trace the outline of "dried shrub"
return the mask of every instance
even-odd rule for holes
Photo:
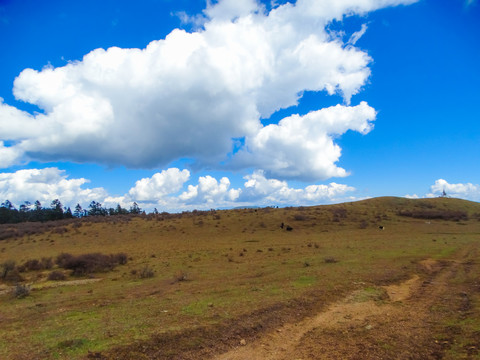
[[[27,271],[35,271],[42,270],[42,266],[41,262],[37,259],[30,259],[32,260],[27,260],[23,265],[24,270]]]
[[[68,253],[62,253],[58,255],[56,259],[56,264],[60,267],[65,268],[65,264],[73,258],[75,257],[72,254]]]
[[[422,219],[436,219],[457,221],[464,220],[468,220],[469,218],[467,212],[463,211],[446,210],[424,209],[419,210],[405,210],[397,212],[397,215],[402,216],[415,218]]]
[[[22,284],[17,283],[15,287],[12,290],[12,294],[14,297],[19,299],[27,297],[29,294],[30,296],[30,286]]]
[[[147,265],[138,272],[140,278],[144,279],[146,278],[150,278],[154,277],[154,270]]]
[[[16,265],[15,261],[11,260],[8,260],[0,264],[0,278],[5,280],[10,272],[11,272],[15,269]]]
[[[47,279],[53,281],[61,281],[66,279],[66,275],[63,272],[56,270],[52,272],[51,272],[48,277]]]
[[[294,220],[299,221],[304,221],[308,220],[308,217],[306,215],[302,214],[295,214],[294,216]]]
[[[368,226],[368,222],[366,220],[362,220],[359,225],[359,228],[362,229],[366,229]]]
[[[334,218],[340,219],[344,219],[347,218],[347,210],[343,207],[334,207],[331,209],[330,210]]]
[[[8,273],[4,279],[5,282],[14,283],[16,283],[21,282],[25,280],[20,274],[17,268],[15,268],[9,272]]]
[[[326,257],[325,259],[324,257],[324,262],[327,263],[336,263],[339,261],[333,257]]]
[[[41,260],[41,264],[42,268],[47,270],[52,269],[53,265],[53,259],[51,257],[45,258],[47,257],[43,257]]]
[[[113,255],[107,255],[99,253],[89,253],[76,256],[66,253],[62,253],[57,258],[57,264],[65,269],[72,270],[72,275],[77,276],[81,276],[93,273],[112,271],[117,265],[126,263],[128,258],[125,253],[121,253]]]
[[[128,255],[125,253],[117,253],[119,254],[111,255],[113,257],[113,261],[114,261],[120,265],[123,265],[127,264],[128,260]]]

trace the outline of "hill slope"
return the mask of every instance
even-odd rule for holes
[[[325,333],[312,326],[298,336],[287,352],[298,358],[318,358],[335,350],[319,339],[340,339],[347,344],[341,357],[360,344],[369,349],[365,358],[388,357],[398,353],[403,338],[409,345],[403,352],[413,358],[434,358],[434,353],[456,358],[472,352],[478,330],[474,325],[480,318],[476,303],[480,303],[475,275],[478,271],[477,257],[480,232],[480,204],[456,199],[443,198],[414,200],[386,197],[336,205],[281,209],[265,208],[167,214],[146,217],[87,219],[67,224],[59,222],[46,231],[0,241],[0,263],[4,265],[15,261],[16,269],[5,276],[1,286],[0,355],[1,359],[81,359],[91,352],[90,357],[124,359],[210,358],[237,347],[242,339],[249,344],[264,344],[271,331],[286,330],[282,326],[302,323],[307,317],[328,312],[329,307],[347,301],[355,303],[372,300],[392,306],[392,300],[385,295],[385,287],[403,282],[417,275],[420,286],[412,288],[409,299],[416,307],[427,300],[428,282],[439,278],[445,285],[442,289],[432,288],[433,297],[423,309],[425,324],[413,323],[403,332],[398,329],[386,335],[388,324],[379,317],[374,324],[352,323],[345,328],[331,328]],[[87,265],[81,256],[88,253],[126,254],[127,264],[118,261],[103,268]],[[20,299],[11,296],[12,277],[18,269],[23,271],[16,274],[32,288],[29,295]],[[64,268],[56,259],[62,253],[72,254],[70,267]],[[449,306],[461,306],[468,299],[468,310],[453,314]],[[65,280],[48,280],[53,271],[64,274]],[[341,333],[351,331],[353,340],[347,342]],[[31,266],[35,263],[47,264],[50,257],[52,266]],[[380,336],[382,343],[374,343],[375,334]],[[263,358],[261,353],[253,353],[251,358]],[[420,325],[421,333],[414,332]],[[367,324],[370,332],[364,333]]]

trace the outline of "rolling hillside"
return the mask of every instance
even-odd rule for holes
[[[223,358],[280,359],[307,359],[356,358],[381,358],[446,359],[477,358],[480,347],[480,291],[479,282],[480,204],[457,199],[443,198],[411,200],[402,198],[385,197],[344,204],[297,208],[263,208],[165,214],[131,217],[126,216],[89,218],[45,224],[36,227],[31,224],[2,225],[0,247],[0,359],[219,359]]]

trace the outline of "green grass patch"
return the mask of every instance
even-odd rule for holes
[[[296,288],[301,288],[310,287],[316,284],[317,280],[316,277],[312,276],[301,276],[293,282],[293,286]]]

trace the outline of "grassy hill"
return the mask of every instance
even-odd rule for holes
[[[0,240],[0,307],[0,359],[79,359],[87,357],[128,359],[157,358],[206,358],[230,348],[241,338],[251,341],[283,323],[299,320],[354,291],[372,289],[399,282],[421,272],[419,262],[426,259],[453,261],[462,251],[472,255],[466,260],[477,266],[476,252],[480,238],[480,204],[459,199],[443,198],[410,200],[402,198],[386,197],[335,205],[276,209],[272,208],[242,209],[130,217],[97,218],[55,223],[36,229],[25,230],[28,224],[0,227],[0,232],[21,235]],[[472,310],[467,318],[480,321],[477,305],[480,292],[471,295]],[[477,330],[464,320],[459,336],[469,340]],[[472,277],[465,273],[452,286],[473,286]],[[111,261],[99,255],[124,254],[126,261]],[[69,254],[71,262],[65,269],[57,258]],[[463,350],[451,348],[442,350],[446,354],[453,350],[461,355]],[[24,285],[25,294],[15,285],[18,281]],[[98,253],[87,261],[82,255]],[[92,264],[107,264],[102,268]]]

